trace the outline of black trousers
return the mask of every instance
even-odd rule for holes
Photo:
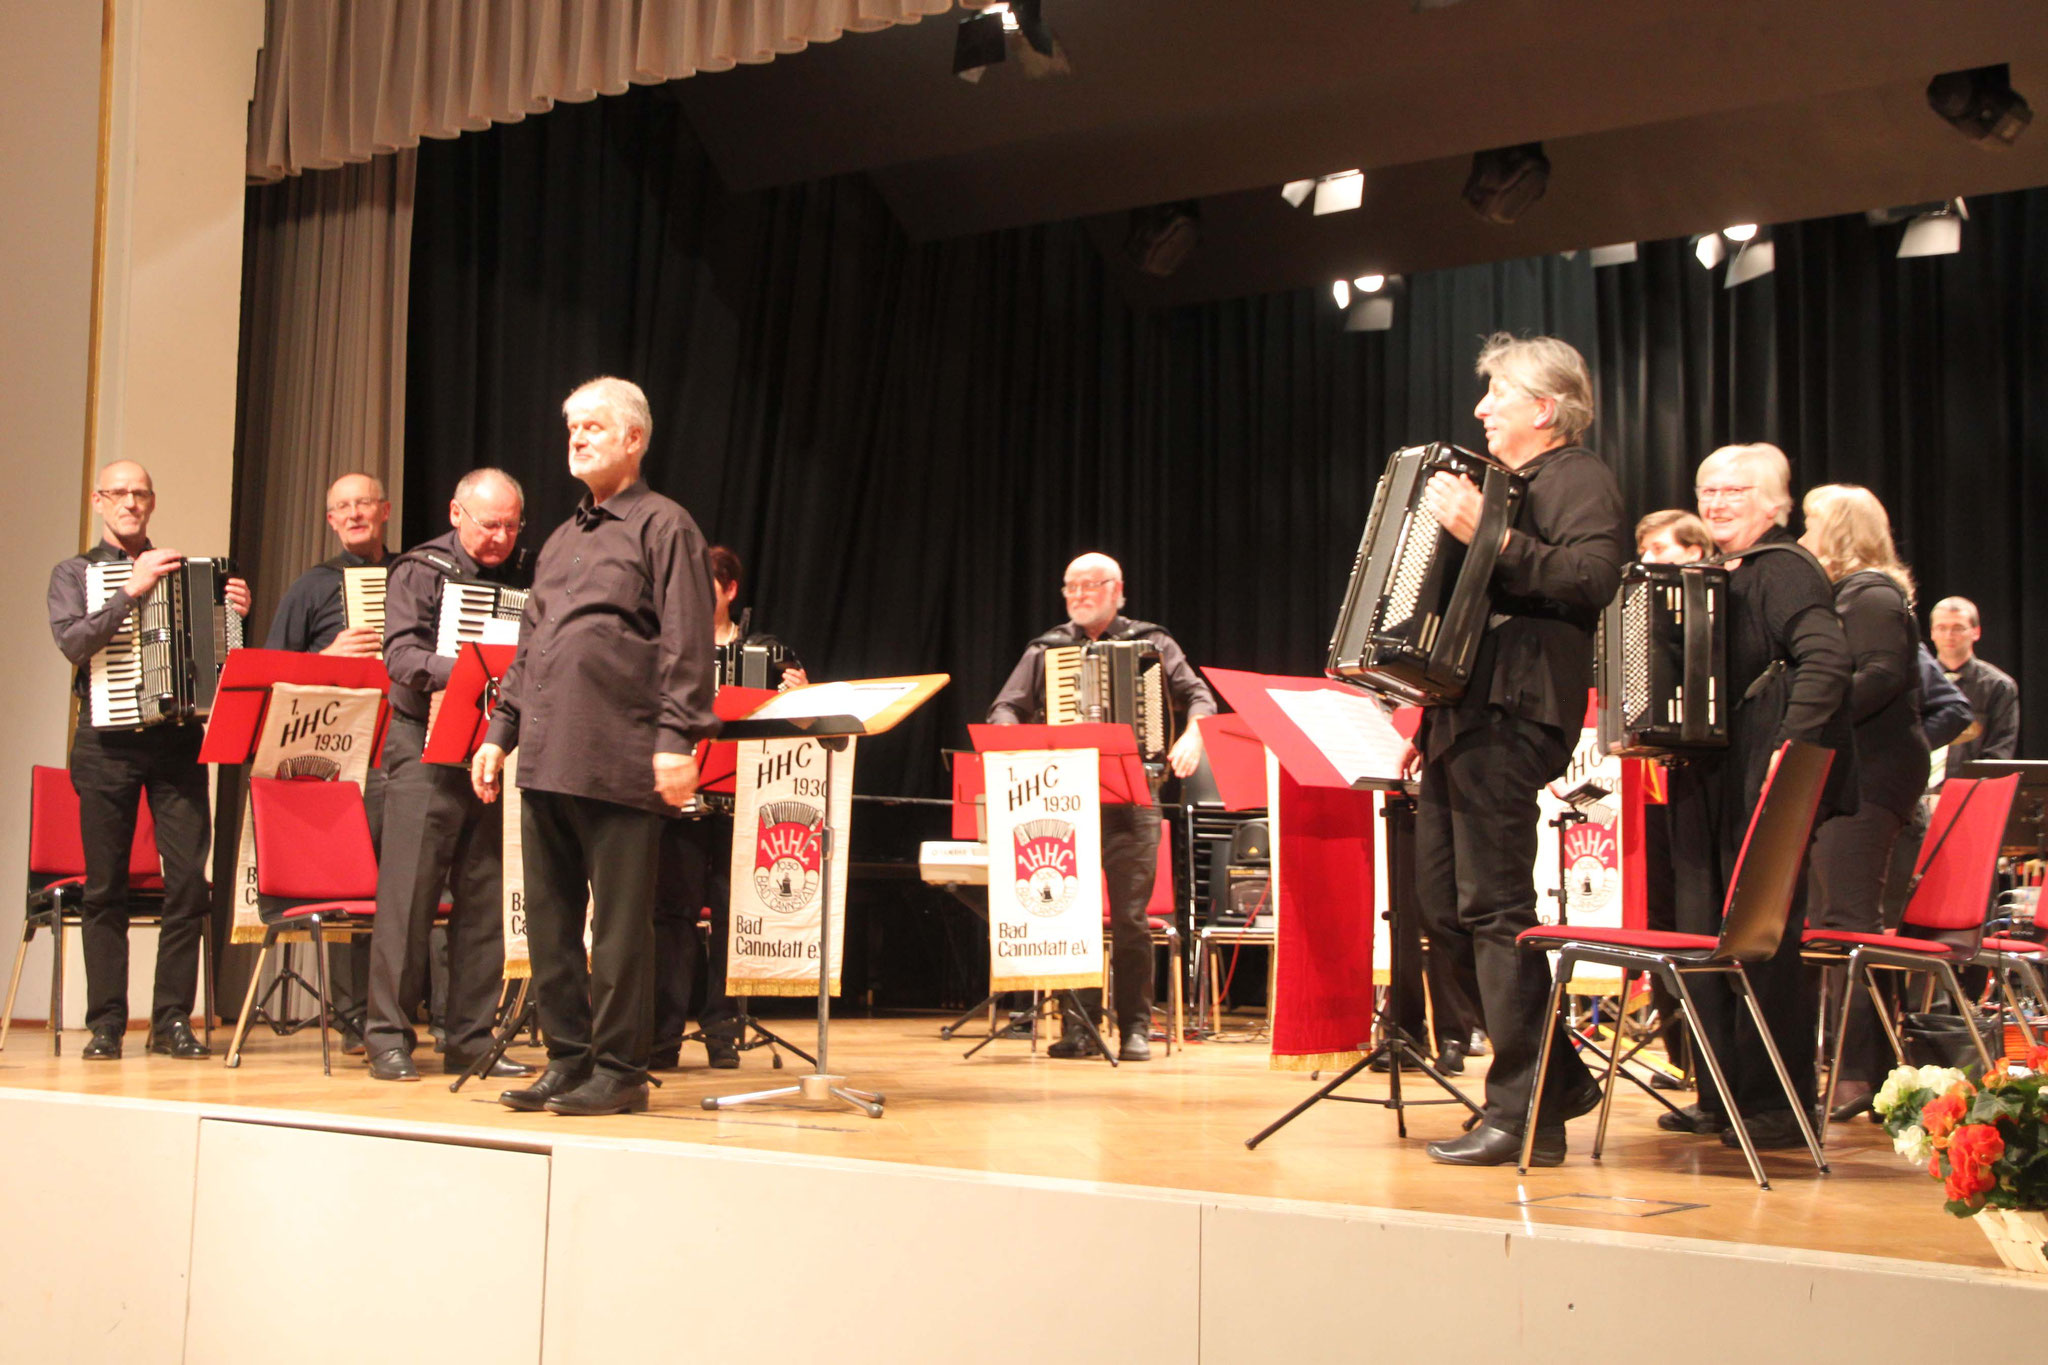
[[[1717,764],[1693,763],[1672,770],[1670,786],[1671,851],[1676,880],[1676,919],[1679,932],[1714,936],[1720,933],[1722,906],[1747,829],[1747,817],[1737,818],[1720,785],[1741,780]],[[1746,969],[1750,983],[1800,1102],[1810,1109],[1814,1101],[1817,1001],[1802,960],[1799,927],[1805,920],[1806,878],[1796,879],[1786,929],[1775,957]],[[1687,983],[1697,1009],[1696,1025],[1721,1060],[1736,1100],[1746,1116],[1781,1111],[1788,1107],[1762,1040],[1745,1006],[1723,976],[1694,976]],[[1702,1063],[1699,1073],[1699,1105],[1711,1113],[1724,1114],[1726,1106]]]
[[[1111,960],[1117,1026],[1122,1030],[1149,1026],[1155,991],[1155,955],[1145,912],[1154,888],[1162,827],[1159,807],[1121,804],[1101,806],[1102,869],[1110,908]],[[1103,993],[1096,988],[1075,992],[1083,1008],[1100,1017]]]
[[[487,1048],[503,975],[503,806],[477,801],[465,766],[423,763],[424,725],[395,715],[387,733],[383,762],[387,775],[376,916],[371,937],[366,1046],[372,1055],[396,1047],[411,1053],[417,1041],[412,1019],[426,983],[430,940],[443,887],[451,892],[447,930],[448,972],[445,1006],[448,1057],[466,1062]]]
[[[652,1055],[659,1059],[678,1052],[693,1010],[703,1031],[728,1036],[736,1034],[738,1016],[737,1003],[725,990],[730,911],[730,866],[733,825],[730,815],[715,813],[697,818],[663,821],[654,911],[655,1009]],[[709,943],[701,954],[696,926],[702,909],[711,911]]]
[[[1906,821],[1897,814],[1865,800],[1855,814],[1828,819],[1816,833],[1811,854],[1806,922],[1814,927],[1876,933],[1884,928],[1884,903],[1892,850]],[[1866,990],[1859,990],[1852,1002],[1847,1037],[1843,1045],[1841,1080],[1875,1083],[1890,1071],[1890,1053]],[[1846,969],[1827,970],[1828,986],[1822,997],[1831,1001],[1822,1022],[1831,1031],[1839,1017],[1840,992],[1846,985]],[[1897,983],[1892,972],[1872,972],[1881,989]]]
[[[534,985],[551,1068],[604,1071],[631,1083],[644,1079],[651,1046],[654,994],[653,910],[663,815],[597,799],[522,788],[522,829],[528,928]],[[591,906],[592,938],[587,957],[583,939],[586,903]]]
[[[1399,937],[1399,966],[1397,1023],[1419,1047],[1428,1035],[1439,1055],[1448,1042],[1468,1048],[1474,1030],[1482,1027],[1477,1010],[1478,987],[1469,939],[1431,940],[1425,956],[1421,905],[1415,900],[1415,815],[1397,803],[1386,822],[1389,895],[1396,897],[1388,931]],[[1408,888],[1405,902],[1400,898],[1400,887]]]
[[[142,792],[147,792],[163,867],[165,890],[150,1018],[153,1031],[189,1021],[194,1007],[200,944],[207,927],[210,894],[204,869],[210,846],[210,820],[205,769],[197,760],[204,729],[198,724],[169,725],[131,732],[101,732],[80,724],[69,756],[71,780],[80,802],[81,830],[87,873],[82,895],[81,936],[87,982],[86,1026],[95,1031],[127,1028],[129,943],[128,866]]]
[[[1533,871],[1538,849],[1539,789],[1568,763],[1571,750],[1561,735],[1535,723],[1490,708],[1486,723],[1461,735],[1424,767],[1417,805],[1417,892],[1432,945],[1455,961],[1469,954],[1493,1055],[1486,1079],[1486,1122],[1518,1133],[1524,1128],[1551,981],[1544,954],[1520,951],[1515,936],[1538,922]],[[1539,1124],[1561,1096],[1590,1084],[1590,1077],[1559,1026]]]

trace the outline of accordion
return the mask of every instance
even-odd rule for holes
[[[1598,634],[1596,680],[1598,739],[1603,752],[1639,757],[1726,747],[1730,706],[1726,668],[1727,569],[1705,564],[1634,564],[1625,569],[1618,594],[1602,612]]]
[[[1048,648],[1044,651],[1046,723],[1050,724],[1115,723],[1130,725],[1136,733],[1140,755],[1149,765],[1163,762],[1174,736],[1169,694],[1164,684],[1164,670],[1157,647],[1146,640],[1096,641],[1078,645]]]
[[[346,566],[341,569],[343,584],[344,624],[346,629],[372,629],[382,638],[385,624],[385,601],[388,569],[382,565],[369,566]]]
[[[1379,483],[1329,651],[1326,673],[1407,702],[1429,705],[1455,702],[1463,693],[1489,617],[1490,581],[1503,533],[1512,522],[1526,494],[1526,480],[1486,458],[1444,443],[1399,449],[1390,456]],[[1480,488],[1484,500],[1477,531],[1469,547],[1448,533],[1430,513],[1422,495],[1431,476],[1440,471],[1468,477]]]
[[[516,645],[519,640],[522,615],[529,595],[526,591],[482,579],[451,576],[445,580],[441,596],[436,653],[445,657],[457,657],[464,643]]]
[[[775,689],[778,685],[792,655],[784,645],[771,639],[763,643],[750,643],[743,638],[716,648],[714,684],[719,687],[732,686],[761,689]]]
[[[125,730],[203,718],[209,714],[227,652],[243,646],[243,617],[226,604],[225,587],[235,568],[225,559],[191,558],[164,574],[128,615],[119,632],[89,661],[89,722],[96,729]],[[132,561],[87,564],[87,607],[101,609],[132,576]]]

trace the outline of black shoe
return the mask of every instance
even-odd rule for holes
[[[1659,1070],[1652,1070],[1650,1084],[1653,1089],[1668,1091],[1682,1091],[1690,1089],[1682,1079]]]
[[[123,1030],[107,1028],[93,1030],[91,1039],[81,1051],[81,1057],[86,1060],[117,1060],[121,1058],[123,1046]]]
[[[740,1067],[740,1056],[737,1044],[734,1040],[721,1037],[707,1036],[704,1040],[709,1065],[712,1069],[731,1070]]]
[[[1724,1116],[1716,1112],[1706,1110],[1696,1103],[1659,1115],[1656,1121],[1658,1128],[1667,1132],[1709,1135],[1723,1132],[1727,1124]]]
[[[369,1063],[369,1074],[374,1080],[400,1082],[415,1082],[421,1079],[409,1053],[402,1048],[392,1047],[379,1052],[372,1056]]]
[[[1367,1065],[1369,1069],[1373,1073],[1386,1074],[1392,1070],[1388,1054],[1382,1054]],[[1419,1073],[1422,1067],[1413,1057],[1403,1054],[1401,1058],[1401,1070],[1405,1073]]]
[[[1434,1064],[1438,1072],[1449,1075],[1463,1074],[1467,1056],[1465,1045],[1456,1040],[1450,1040],[1439,1044]]]
[[[548,1101],[582,1085],[588,1075],[586,1071],[551,1065],[531,1085],[502,1092],[499,1099],[505,1107],[522,1112],[541,1112],[546,1106]]]
[[[1489,1122],[1458,1138],[1428,1143],[1426,1150],[1431,1159],[1448,1164],[1471,1166],[1494,1166],[1519,1162],[1523,1142],[1522,1135]],[[1538,1128],[1530,1164],[1535,1167],[1553,1167],[1563,1164],[1567,1148],[1565,1133],[1561,1126]]]
[[[672,1050],[663,1050],[650,1054],[648,1065],[649,1071],[674,1071],[680,1068],[680,1048]]]
[[[1548,1107],[1553,1113],[1555,1120],[1560,1123],[1583,1116],[1598,1108],[1603,1098],[1603,1092],[1600,1084],[1587,1075],[1579,1087],[1575,1088],[1562,1099],[1555,1101]]]
[[[1046,1055],[1058,1059],[1072,1059],[1096,1057],[1101,1055],[1092,1038],[1084,1032],[1073,1030],[1048,1046]]]
[[[1806,1141],[1797,1117],[1790,1109],[1781,1109],[1745,1117],[1753,1146],[1760,1150],[1773,1150],[1805,1147]],[[1740,1143],[1732,1124],[1721,1130],[1720,1139],[1723,1145],[1732,1148],[1740,1148]]]
[[[536,1075],[536,1069],[529,1065],[513,1061],[501,1055],[491,1065],[479,1074],[484,1078],[495,1079],[521,1078]],[[458,1075],[468,1073],[476,1058],[461,1059],[452,1054],[444,1054],[442,1066],[444,1073]]]
[[[1862,1114],[1873,1112],[1874,1104],[1874,1090],[1865,1083],[1860,1085],[1860,1092],[1847,1083],[1837,1087],[1838,1095],[1847,1096],[1829,1113],[1830,1120],[1834,1122],[1848,1122]]]
[[[188,1060],[208,1058],[212,1055],[211,1049],[195,1036],[187,1022],[179,1019],[166,1029],[152,1031],[148,1044],[148,1052]]]
[[[1151,1059],[1151,1050],[1149,1042],[1149,1023],[1130,1026],[1123,1030],[1118,1056],[1120,1061],[1131,1062],[1145,1062]]]
[[[645,1081],[628,1082],[610,1073],[599,1072],[593,1074],[580,1085],[546,1100],[544,1106],[549,1112],[569,1116],[598,1116],[645,1111],[648,1107],[649,1089]]]

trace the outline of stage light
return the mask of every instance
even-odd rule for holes
[[[2030,105],[2010,84],[2008,63],[1941,73],[1930,80],[1925,96],[1931,109],[1964,136],[1988,148],[2010,146],[2024,132],[2032,117]]]
[[[1315,216],[1358,209],[1361,205],[1365,180],[1362,170],[1352,169],[1320,177],[1316,186],[1312,211]]]
[[[1725,255],[1725,248],[1721,236],[1717,233],[1707,233],[1694,240],[1694,255],[1703,268],[1711,269],[1720,264]]]
[[[1896,253],[1899,260],[1958,253],[1961,248],[1961,226],[1968,216],[1964,200],[1957,198],[1922,213],[1908,224]]]
[[[1635,262],[1638,258],[1638,247],[1636,243],[1630,242],[1592,248],[1588,253],[1590,265],[1597,269]]]
[[[1064,50],[1042,15],[1042,0],[1011,0],[979,7],[979,12],[962,19],[957,29],[953,73],[972,83],[979,82],[990,68],[1006,60],[1014,61],[1023,76],[1034,79],[1071,74],[1071,68]]]
[[[1345,331],[1350,332],[1382,332],[1391,330],[1395,312],[1395,300],[1389,295],[1382,293],[1355,299],[1345,313]]]
[[[1317,181],[1313,178],[1289,181],[1281,188],[1281,194],[1290,207],[1299,208],[1315,188]]]
[[[1124,248],[1126,257],[1142,272],[1161,278],[1172,275],[1198,247],[1200,239],[1200,209],[1197,201],[1189,200],[1131,210]]]
[[[1352,300],[1352,293],[1349,281],[1342,279],[1338,279],[1332,283],[1332,294],[1337,307],[1341,310],[1348,309]]]
[[[1741,224],[1723,228],[1722,235],[1729,241],[1739,243],[1747,243],[1756,237],[1758,229],[1756,224]]]
[[[1354,289],[1360,293],[1367,294],[1374,294],[1380,292],[1386,284],[1386,277],[1382,274],[1367,274],[1353,279],[1352,284]]]
[[[1724,282],[1724,289],[1732,289],[1773,272],[1775,268],[1775,255],[1774,244],[1767,240],[1753,240],[1745,243],[1730,262]]]
[[[1511,224],[1546,192],[1550,165],[1539,141],[1475,153],[1463,194],[1464,200],[1481,219],[1501,225]]]

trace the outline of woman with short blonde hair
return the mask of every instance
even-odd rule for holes
[[[1806,529],[1800,541],[1819,559],[1833,581],[1839,583],[1858,572],[1875,571],[1893,580],[1910,608],[1916,595],[1912,574],[1897,555],[1885,508],[1868,488],[1846,484],[1826,484],[1810,490],[1801,503]]]

